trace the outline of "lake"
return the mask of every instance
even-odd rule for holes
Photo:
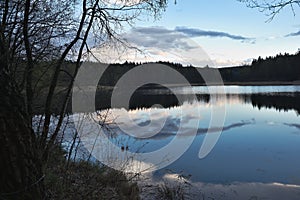
[[[272,184],[285,186],[289,193],[295,195],[291,199],[300,197],[300,117],[300,86],[226,86],[221,90],[216,86],[209,88],[201,86],[193,87],[175,87],[171,89],[166,88],[146,89],[137,90],[132,96],[128,106],[106,109],[99,112],[103,116],[108,113],[106,120],[112,122],[104,132],[109,136],[109,141],[118,147],[119,151],[112,150],[111,146],[103,149],[104,144],[100,142],[94,143],[100,149],[95,148],[93,156],[113,166],[120,165],[120,160],[125,161],[133,170],[151,171],[153,180],[159,180],[169,174],[178,174],[188,178],[193,183],[202,183],[214,185],[228,185],[240,183]],[[210,142],[206,155],[199,156],[200,149],[204,144],[205,137]],[[89,139],[83,138],[83,143],[92,143],[92,139],[88,137]]]

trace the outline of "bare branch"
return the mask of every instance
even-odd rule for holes
[[[295,8],[295,6],[300,7],[300,0],[237,0],[240,2],[245,3],[248,7],[257,9],[261,12],[265,13],[269,18],[267,21],[272,21],[276,15],[280,13],[281,11],[287,7],[290,7],[291,11],[294,14],[292,15],[296,15]]]

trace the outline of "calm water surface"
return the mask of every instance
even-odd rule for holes
[[[220,91],[217,87],[210,88],[204,87],[178,87],[173,90],[182,97],[183,102],[174,104],[174,95],[172,96],[171,91],[166,89],[146,90],[140,91],[135,101],[140,101],[138,108],[126,109],[120,108],[109,109],[117,123],[126,127],[126,132],[116,124],[111,126],[116,135],[112,140],[121,147],[128,147],[129,152],[152,152],[161,148],[170,143],[177,133],[179,126],[187,133],[191,130],[197,129],[197,135],[188,149],[178,160],[166,167],[154,172],[154,176],[158,178],[170,172],[190,175],[192,181],[198,182],[227,184],[235,182],[250,182],[271,183],[276,182],[280,183],[300,185],[300,120],[299,116],[300,106],[300,86],[226,86],[221,95],[210,97],[207,91]],[[211,152],[204,159],[199,159],[198,154],[206,134],[215,134],[214,131],[207,133],[211,117],[211,112],[213,107],[217,109],[225,107],[226,113],[223,130],[217,143]],[[153,127],[142,133],[135,133],[135,127],[131,125],[130,120],[141,127],[146,126],[150,123],[159,124],[166,119],[163,127]],[[186,139],[191,136],[187,134],[183,134],[181,139]],[[140,134],[138,138],[127,135],[129,134]],[[193,93],[198,94],[196,99],[189,96]],[[163,107],[157,105],[152,107],[149,105],[160,104],[163,99]],[[221,127],[214,127],[217,131]],[[152,134],[159,130],[158,134]],[[146,137],[140,137],[143,133]],[[147,137],[150,133],[153,137]],[[159,103],[154,101],[160,99]]]

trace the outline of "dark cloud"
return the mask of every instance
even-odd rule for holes
[[[165,28],[163,27],[155,26],[157,27],[145,27],[133,28],[132,31],[135,32],[146,34],[170,34],[174,31]]]
[[[128,41],[138,46],[147,48],[152,47],[158,48],[163,50],[172,49],[181,49],[186,50],[191,49],[196,47],[192,45],[190,38],[195,37],[225,37],[234,40],[238,40],[244,42],[253,40],[253,38],[243,37],[245,36],[233,35],[228,33],[215,31],[207,31],[193,28],[185,27],[177,27],[174,29],[168,29],[164,27],[157,26],[153,27],[138,27],[131,29],[132,30],[123,37]]]
[[[291,33],[285,36],[286,37],[291,37],[300,36],[300,31],[293,33]]]
[[[211,37],[226,37],[235,40],[249,40],[253,38],[243,37],[245,36],[234,35],[224,32],[214,31],[210,31],[198,29],[185,27],[177,27],[176,26],[175,31],[183,33],[191,37],[204,37],[202,36]]]
[[[185,49],[185,50],[194,48],[195,47],[190,44],[187,42],[188,37],[181,33],[161,27],[140,27],[136,28],[133,28],[129,33],[125,35],[125,39],[130,42],[142,47],[153,47],[164,50],[169,49],[177,48],[181,49]]]

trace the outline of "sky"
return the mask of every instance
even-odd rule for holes
[[[190,64],[201,67],[206,65],[218,67],[227,66],[233,66],[251,62],[253,58],[272,56],[277,54],[286,52],[292,54],[296,53],[300,47],[300,10],[297,6],[295,9],[296,14],[295,16],[290,8],[283,9],[272,21],[268,21],[269,17],[255,9],[248,8],[245,4],[234,0],[177,0],[177,4],[170,0],[168,6],[159,19],[155,20],[153,18],[144,16],[131,27],[127,27],[123,36],[128,42],[143,50],[143,55],[137,55],[137,53],[126,53],[126,60],[137,61],[167,60],[186,64]]]

